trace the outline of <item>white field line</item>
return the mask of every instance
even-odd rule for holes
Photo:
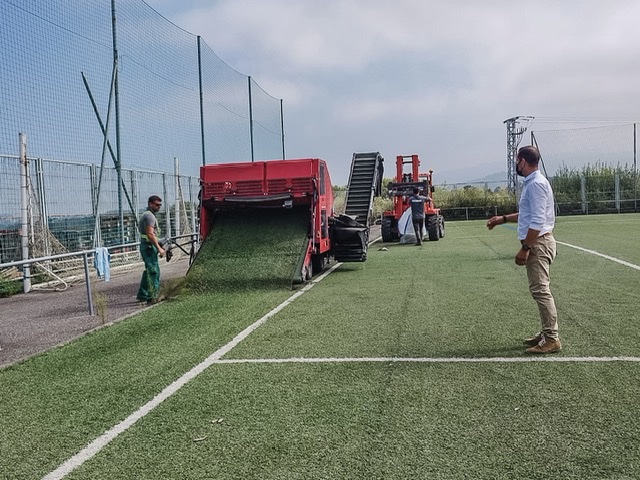
[[[640,357],[623,356],[587,357],[551,356],[529,356],[525,357],[482,357],[478,358],[454,357],[431,358],[427,357],[388,357],[334,358],[313,358],[253,359],[221,359],[213,363],[220,364],[292,364],[299,363],[304,364],[327,363],[530,363],[553,362],[565,363],[596,362],[604,363],[613,362],[629,362],[636,363],[640,362]]]
[[[572,248],[594,255],[601,257],[620,264],[640,271],[640,266],[602,253],[592,250],[584,248],[564,242],[556,241],[559,244]]]
[[[638,270],[640,270],[640,266],[599,252],[574,245],[556,240],[556,243],[587,253],[604,258],[609,260],[631,268]],[[505,225],[505,227],[513,230],[517,230],[516,227],[512,227],[511,225]]]
[[[124,432],[183,387],[187,383],[196,377],[210,366],[216,363],[227,353],[250,335],[253,331],[309,290],[342,264],[337,263],[324,273],[303,287],[282,303],[242,331],[228,343],[213,353],[203,361],[164,389],[150,401],[144,405],[138,410],[91,442],[78,453],[64,462],[55,470],[46,475],[42,480],[60,480],[94,456],[119,435]]]

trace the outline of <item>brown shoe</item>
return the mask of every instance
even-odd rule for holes
[[[541,331],[534,336],[524,340],[524,344],[530,347],[531,347],[535,346],[539,344],[543,337]]]
[[[554,353],[560,351],[562,347],[559,339],[555,340],[549,339],[542,339],[538,345],[526,349],[526,353],[535,354],[541,354]]]

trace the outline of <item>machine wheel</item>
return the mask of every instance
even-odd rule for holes
[[[438,215],[429,215],[426,220],[427,225],[427,230],[430,241],[435,241],[439,240],[440,226],[438,220]]]
[[[445,236],[445,222],[444,217],[440,216],[439,219],[439,237],[442,238]]]
[[[314,271],[312,264],[311,262],[307,267],[303,269],[304,274],[302,279],[306,282],[310,281],[312,278]]]
[[[315,254],[317,255],[312,255],[311,260],[312,269],[314,273],[319,273],[323,271],[325,267],[326,262],[325,255],[321,254]]]
[[[398,240],[397,235],[394,235],[394,228],[395,218],[391,216],[387,216],[382,219],[381,230],[382,238],[383,242],[392,242]]]

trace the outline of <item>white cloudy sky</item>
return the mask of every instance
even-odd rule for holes
[[[463,181],[506,170],[506,132],[504,119],[527,114],[548,123],[561,118],[598,119],[636,119],[640,87],[640,27],[640,2],[633,0],[533,0],[526,2],[493,0],[145,0],[154,9],[185,30],[198,35],[229,65],[244,75],[251,75],[268,94],[284,100],[286,147],[288,158],[317,157],[327,159],[334,184],[346,184],[352,152],[381,151],[389,173],[396,154],[419,154],[425,168],[434,168],[436,183]]]

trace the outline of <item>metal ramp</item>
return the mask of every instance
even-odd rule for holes
[[[353,156],[345,206],[345,214],[349,216],[354,217],[357,222],[368,227],[373,204],[373,198],[381,194],[383,174],[383,159],[379,152],[373,152],[371,153],[354,153]]]

